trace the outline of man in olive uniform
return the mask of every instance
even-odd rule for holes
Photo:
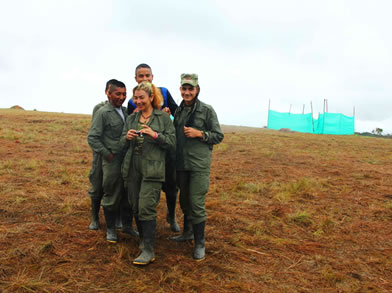
[[[120,205],[122,206],[129,205],[125,191],[121,173],[121,166],[124,154],[119,144],[120,139],[127,115],[126,108],[122,106],[126,98],[126,89],[125,84],[119,81],[115,81],[109,86],[108,95],[109,102],[98,110],[95,114],[92,121],[91,127],[88,134],[88,142],[93,151],[102,155],[103,191],[103,196],[101,204],[104,208],[104,212],[107,228],[106,239],[110,242],[117,242],[117,235],[115,227],[116,213]]]
[[[184,215],[184,230],[182,234],[171,239],[178,241],[182,241],[194,238],[195,244],[193,258],[199,261],[205,258],[204,236],[206,219],[205,198],[209,188],[209,180],[211,160],[213,145],[221,142],[224,137],[219,124],[217,116],[213,108],[198,99],[200,88],[197,74],[182,74],[180,91],[183,99],[174,116],[174,123],[177,141],[176,154],[177,183],[180,189],[180,205]],[[193,238],[190,232],[189,223],[193,229]]]
[[[89,174],[89,178],[91,185],[88,193],[90,197],[91,201],[91,222],[88,228],[91,230],[99,230],[99,212],[103,195],[102,180],[102,157],[98,152],[93,151],[92,167]],[[102,107],[110,101],[106,100],[96,105],[93,110],[92,118],[93,120],[97,111]],[[108,97],[109,86],[116,80],[111,78],[106,84],[105,93]]]

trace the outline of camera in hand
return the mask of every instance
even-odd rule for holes
[[[139,137],[143,137],[143,133],[139,131],[136,131],[136,133]]]

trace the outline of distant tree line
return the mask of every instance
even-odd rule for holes
[[[356,135],[366,136],[375,137],[388,138],[392,138],[392,134],[389,134],[383,135],[383,129],[381,128],[376,128],[370,132],[355,132]]]

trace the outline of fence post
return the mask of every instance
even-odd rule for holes
[[[312,122],[313,134],[314,132],[314,124],[313,113],[312,100],[310,103],[311,109],[312,118]]]

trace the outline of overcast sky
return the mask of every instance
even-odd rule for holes
[[[323,110],[323,100],[328,99],[328,111],[352,116],[354,105],[356,114],[356,131],[370,131],[378,126],[392,134],[392,37],[390,31],[392,24],[392,1],[344,0],[291,0],[261,1],[201,0],[197,1],[177,0],[154,1],[60,0],[9,1],[0,0],[2,15],[0,19],[0,108],[8,108],[17,104],[28,110],[90,114],[95,104],[105,99],[104,88],[106,81],[113,78],[123,81],[130,92],[134,85],[134,68],[141,63],[148,63],[153,69],[154,85],[167,87],[176,101],[180,101],[179,84],[181,72],[198,73],[201,90],[200,99],[214,107],[222,124],[262,127],[267,124],[268,101],[271,100],[271,110],[287,112],[300,113],[305,103],[305,112],[309,112],[312,100],[315,116]]]

